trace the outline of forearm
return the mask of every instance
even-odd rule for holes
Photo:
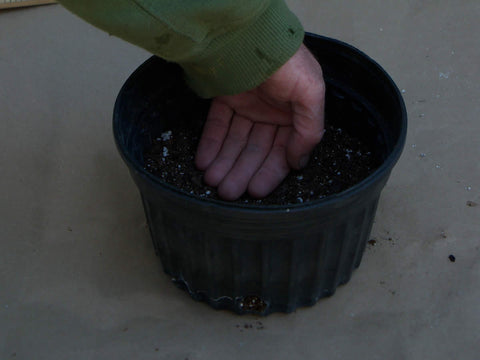
[[[198,94],[204,97],[239,93],[257,86],[269,77],[295,53],[303,39],[303,29],[299,21],[288,9],[282,0],[217,0],[206,2],[194,0],[102,0],[58,0],[67,8],[94,25],[112,34],[141,47],[167,60],[179,63],[185,71],[187,81]]]

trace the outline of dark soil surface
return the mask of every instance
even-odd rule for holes
[[[298,204],[320,199],[345,190],[366,178],[370,174],[378,167],[379,161],[370,148],[359,139],[342,129],[329,123],[327,117],[326,124],[326,131],[321,142],[314,151],[306,168],[301,171],[292,171],[280,186],[265,199],[254,199],[245,194],[236,203],[268,205],[281,205]],[[153,146],[144,153],[145,169],[166,182],[186,192],[202,198],[221,200],[218,196],[216,189],[205,185],[202,180],[203,173],[195,168],[194,161],[194,154],[201,134],[199,130],[185,128],[168,130],[158,134],[153,134]]]

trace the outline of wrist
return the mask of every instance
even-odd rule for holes
[[[293,56],[303,42],[304,32],[302,25],[297,18],[288,8],[283,0],[274,0],[268,8],[257,18],[248,25],[236,31],[226,33],[213,40],[201,55],[192,62],[179,62],[185,72],[186,81],[195,92],[203,97],[212,97],[220,95],[234,95],[252,89],[260,85]]]

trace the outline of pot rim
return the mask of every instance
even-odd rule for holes
[[[140,176],[168,191],[171,195],[192,201],[200,205],[229,210],[233,209],[246,211],[271,212],[300,211],[327,206],[333,203],[341,203],[355,197],[366,187],[370,187],[381,178],[388,175],[400,157],[406,141],[407,129],[407,112],[404,100],[399,89],[389,74],[377,62],[360,50],[353,46],[340,40],[312,33],[306,32],[304,36],[320,39],[340,46],[352,52],[358,57],[370,63],[386,81],[398,101],[401,114],[400,118],[401,124],[399,137],[389,155],[383,160],[382,164],[363,180],[343,191],[319,199],[297,204],[277,205],[269,205],[250,203],[238,203],[201,197],[191,194],[161,180],[149,172],[132,156],[126,152],[120,143],[120,130],[118,117],[120,95],[117,98],[114,106],[113,119],[113,130],[116,146],[123,160]],[[145,70],[146,65],[157,56],[152,56],[136,69],[126,80],[119,93],[122,94],[136,76]]]

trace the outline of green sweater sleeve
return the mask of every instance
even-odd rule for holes
[[[299,21],[282,0],[79,0],[58,0],[62,5],[87,21],[111,34],[143,48],[169,61],[178,63],[184,70],[186,80],[196,93],[203,97],[235,94],[254,88],[263,82],[288,60],[296,52],[303,40],[304,32]]]

